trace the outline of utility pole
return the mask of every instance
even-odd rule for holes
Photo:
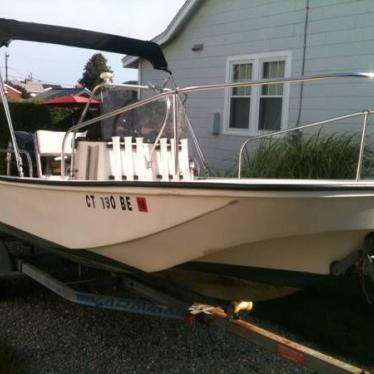
[[[9,53],[6,52],[5,55],[5,83],[8,83],[8,60],[10,56]]]

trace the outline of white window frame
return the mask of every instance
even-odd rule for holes
[[[248,63],[252,63],[252,80],[258,80],[262,79],[263,62],[268,62],[284,60],[285,62],[285,77],[290,77],[291,71],[292,51],[277,51],[275,52],[262,53],[247,55],[233,56],[227,57],[226,68],[226,82],[231,82],[232,68],[233,64]],[[250,107],[249,126],[247,129],[231,128],[229,127],[230,115],[230,109],[231,89],[225,89],[224,114],[224,123],[223,134],[245,136],[255,136],[261,134],[271,132],[264,130],[259,130],[259,114],[261,91],[262,86],[252,87],[251,88],[251,100]],[[282,114],[280,131],[287,128],[288,113],[289,107],[290,85],[289,83],[284,83],[283,88]]]

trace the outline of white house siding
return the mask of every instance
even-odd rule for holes
[[[306,0],[205,0],[177,37],[170,41],[163,49],[178,86],[184,86],[222,82],[226,79],[226,63],[229,56],[245,55],[281,51],[290,51],[292,55],[291,64],[291,76],[297,76],[301,74]],[[374,71],[374,0],[310,0],[305,75],[333,72],[356,71]],[[374,84],[362,81],[354,82],[350,79],[341,82],[329,83],[322,82],[305,85],[301,117],[301,123],[318,120],[368,108],[373,108]],[[226,168],[232,165],[237,156],[240,145],[246,137],[235,135],[212,135],[213,116],[217,111],[224,121],[224,92],[210,92],[190,95],[187,109],[198,138],[209,162],[215,168]],[[289,103],[288,126],[295,126],[298,115],[300,85],[292,85]],[[142,83],[163,81],[167,74],[152,69],[149,63],[142,61],[140,65]],[[192,45],[203,42],[204,50],[196,52],[191,51]],[[350,124],[358,121],[345,121]]]

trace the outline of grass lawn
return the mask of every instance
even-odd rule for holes
[[[25,371],[20,368],[20,365],[16,358],[12,352],[7,345],[7,344],[4,340],[0,339],[0,374],[23,374],[24,372]]]
[[[254,315],[275,322],[308,341],[315,343],[318,347],[333,355],[339,355],[355,361],[362,365],[374,366],[374,287],[367,281],[368,290],[373,304],[368,304],[361,290],[360,282],[356,274],[352,273],[340,278],[333,278],[315,287],[307,289],[285,298],[255,304]]]

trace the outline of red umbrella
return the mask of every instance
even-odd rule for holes
[[[82,106],[86,104],[90,100],[87,98],[82,96],[72,95],[68,95],[60,97],[59,97],[47,100],[47,101],[42,104],[56,106],[62,106],[71,107]],[[92,106],[97,107],[101,104],[101,101],[93,99],[92,98],[91,104]]]

